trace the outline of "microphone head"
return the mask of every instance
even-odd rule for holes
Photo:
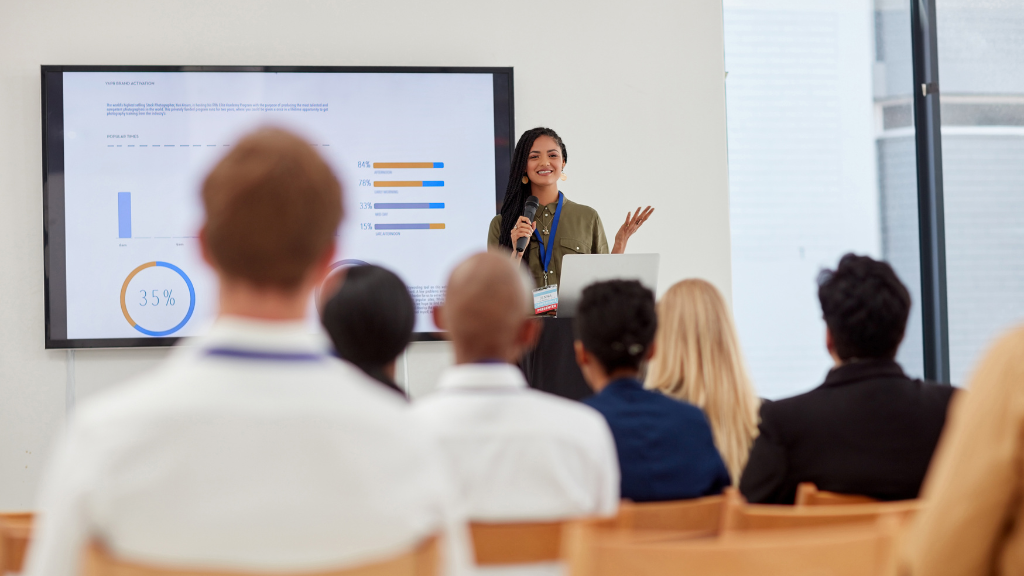
[[[533,220],[534,217],[539,206],[539,201],[537,197],[532,195],[527,198],[524,207],[523,216],[527,217],[528,219]]]

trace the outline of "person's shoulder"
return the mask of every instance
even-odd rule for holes
[[[781,399],[763,399],[759,408],[759,418],[762,426],[772,426],[779,422],[789,422],[810,410],[814,410],[811,406],[818,403],[823,392],[823,388],[819,386],[808,391]]]
[[[915,389],[917,393],[926,398],[934,399],[947,404],[958,389],[949,384],[940,383],[928,380],[915,379],[911,379],[908,384]]]
[[[359,408],[358,404],[365,403],[366,407],[375,409],[403,418],[409,414],[410,403],[400,393],[387,387],[366,374],[362,370],[343,360],[331,356],[326,362],[322,379],[326,385],[321,387],[324,393],[331,395],[346,396],[354,396],[357,403],[355,407],[357,412],[366,412]],[[327,406],[328,410],[339,409],[343,406]],[[373,420],[377,415],[372,415],[367,418]],[[346,412],[352,406],[345,406]]]
[[[563,211],[571,211],[574,216],[586,219],[595,218],[600,218],[598,213],[593,207],[575,202],[566,197],[563,202]]]
[[[1024,323],[1007,331],[998,337],[990,347],[984,352],[972,371],[965,389],[957,395],[969,394],[976,397],[980,394],[987,396],[994,394],[1006,401],[1024,396],[1024,388],[1018,384],[1024,379],[1024,348]]]
[[[685,418],[693,419],[706,420],[704,412],[697,406],[686,401],[672,397],[655,390],[644,390],[648,394],[649,401],[663,406],[667,409],[677,413]]]
[[[502,219],[502,215],[499,213],[494,216],[490,222],[489,226],[491,230],[495,230],[500,229]]]
[[[592,406],[587,403],[567,399],[544,392],[530,389],[524,391],[524,398],[533,406],[541,410],[553,422],[565,427],[590,426],[605,426],[605,421],[602,415]]]
[[[579,401],[579,402],[593,409],[601,411],[601,407],[615,402],[615,399],[608,394],[603,393],[606,391],[600,391]]]

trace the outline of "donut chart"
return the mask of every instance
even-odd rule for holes
[[[125,318],[131,326],[144,335],[155,337],[165,337],[173,334],[182,328],[191,318],[195,308],[195,289],[189,277],[178,267],[170,263],[161,261],[151,261],[143,264],[135,268],[126,278],[123,284],[120,296],[121,308]],[[188,309],[183,318],[178,324],[169,329],[163,330],[153,330],[147,329],[138,324],[130,315],[126,301],[128,287],[134,277],[144,270],[155,267],[161,267],[169,269],[181,277],[188,289],[190,297]]]

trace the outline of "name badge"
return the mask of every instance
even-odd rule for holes
[[[557,290],[557,285],[551,285],[533,291],[535,314],[542,314],[546,312],[557,310],[558,299]]]

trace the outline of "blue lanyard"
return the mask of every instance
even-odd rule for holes
[[[287,362],[300,362],[319,361],[327,357],[323,354],[299,352],[260,351],[222,347],[220,348],[210,348],[205,351],[207,356],[214,356],[245,360],[254,360]]]
[[[553,253],[555,236],[559,221],[564,198],[563,194],[559,191],[557,205],[551,227],[546,250],[540,232],[534,229],[534,234],[538,240],[538,244],[540,260],[542,265],[545,284],[547,284],[547,276],[550,271],[549,268]]]

